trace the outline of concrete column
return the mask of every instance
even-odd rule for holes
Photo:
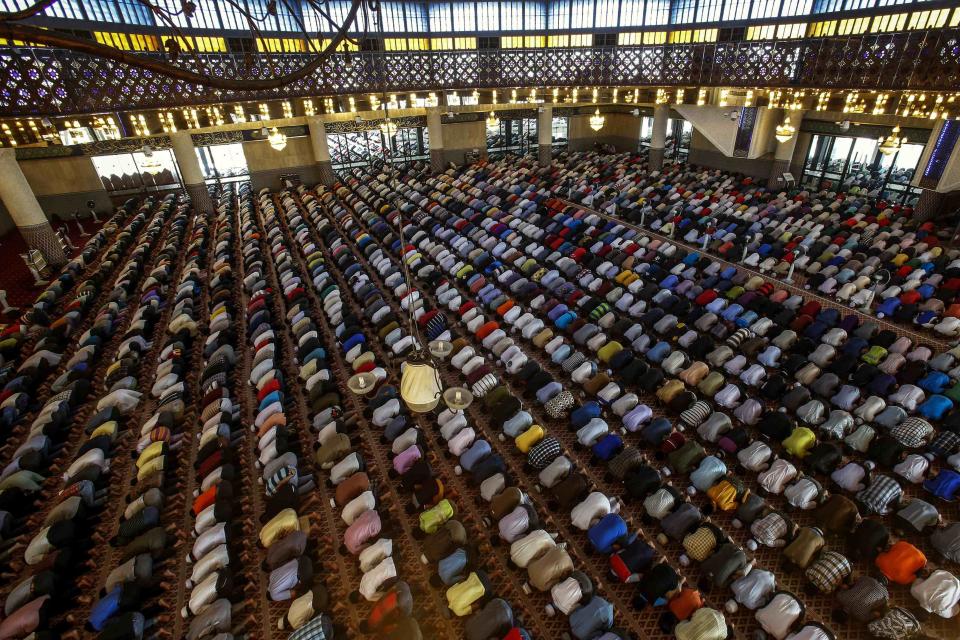
[[[442,173],[446,168],[446,164],[444,160],[444,146],[442,122],[442,112],[440,108],[432,108],[427,110],[427,129],[429,140],[431,170],[436,173]]]
[[[550,165],[552,157],[552,132],[553,110],[552,106],[542,106],[538,114],[538,160],[541,165]]]
[[[942,120],[935,124],[921,157],[911,185],[923,189],[914,209],[914,219],[921,222],[937,218],[956,209],[960,203],[960,122],[953,120]]]
[[[650,151],[649,156],[651,169],[660,169],[663,164],[665,152],[665,146],[670,107],[665,104],[659,104],[654,107],[653,129],[652,130]]]
[[[324,123],[318,116],[312,116],[307,119],[310,139],[314,157],[319,169],[321,183],[328,187],[332,187],[336,183],[336,178],[332,166]]]
[[[51,226],[16,159],[15,148],[0,148],[0,198],[29,248],[38,250],[43,254],[48,264],[59,267],[67,262],[67,258]]]
[[[189,131],[178,131],[170,134],[172,150],[178,165],[184,188],[190,197],[196,211],[208,213],[212,211],[214,207],[208,191],[192,139]]]
[[[774,156],[768,180],[768,187],[772,189],[784,187],[784,183],[781,178],[782,174],[790,171],[791,161],[794,154],[799,136],[800,124],[803,118],[804,111],[780,110],[781,114],[775,126],[780,126],[786,117],[790,117],[790,123],[797,130],[791,138],[785,142],[775,141]]]

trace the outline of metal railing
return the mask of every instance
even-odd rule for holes
[[[951,91],[960,85],[960,28],[810,39],[601,47],[448,51],[364,52],[332,56],[312,75],[281,88],[260,92],[221,91],[176,80],[131,66],[62,49],[0,46],[0,70],[5,80],[0,96],[0,116],[75,114],[241,101],[375,92],[542,86],[614,86],[771,87]],[[236,78],[263,78],[300,67],[310,56],[306,54],[205,54],[197,59],[185,58],[178,63],[192,70]]]

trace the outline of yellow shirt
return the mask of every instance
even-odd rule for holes
[[[261,528],[259,535],[260,544],[265,548],[269,548],[275,541],[289,534],[300,530],[300,525],[297,512],[290,508],[286,508],[276,515]]]

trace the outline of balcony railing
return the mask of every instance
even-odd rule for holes
[[[343,56],[333,56],[311,76],[276,90],[243,92],[223,91],[182,82],[128,65],[60,49],[0,46],[0,72],[5,80],[0,90],[0,116],[72,114],[173,107],[188,105],[387,91],[398,92],[509,87],[598,86],[779,87],[878,90],[954,91],[960,84],[960,28],[812,39],[612,47],[353,53],[349,67]],[[268,77],[297,69],[305,60],[305,54],[207,54],[200,61],[185,58],[179,64],[197,71],[210,70],[217,75],[236,78]]]

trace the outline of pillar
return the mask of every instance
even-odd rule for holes
[[[960,143],[960,120],[942,120],[936,124],[929,138],[910,186],[921,188],[921,194],[915,206],[913,219],[921,222],[937,218],[956,209],[960,199]]]
[[[538,160],[540,164],[545,166],[550,164],[552,159],[552,136],[553,110],[552,106],[542,106],[538,114]]]
[[[324,123],[318,116],[312,116],[307,119],[311,144],[315,160],[318,166],[321,183],[328,187],[332,187],[336,181],[336,177],[332,168],[327,138]]]
[[[196,212],[201,212],[210,213],[214,208],[200,165],[198,157],[189,131],[178,131],[170,134],[171,145],[180,173],[184,188],[190,197]]]
[[[773,161],[771,165],[767,187],[773,189],[782,188],[786,186],[781,178],[782,174],[790,171],[791,164],[799,136],[800,123],[802,122],[804,111],[781,110],[780,118],[776,123],[775,127],[779,127],[786,117],[790,117],[790,123],[796,130],[793,136],[785,142],[776,141]]]
[[[446,163],[444,157],[444,146],[442,124],[442,111],[438,108],[432,108],[427,110],[427,131],[429,139],[430,155],[430,162],[431,170],[435,173],[442,173],[446,168]]]
[[[668,122],[670,109],[669,105],[663,104],[656,104],[654,110],[653,125],[649,155],[650,168],[655,169],[660,169],[663,165]]]
[[[0,148],[0,197],[28,247],[40,251],[51,266],[59,266],[67,263],[67,258],[57,237],[20,167],[16,160],[15,148]]]

